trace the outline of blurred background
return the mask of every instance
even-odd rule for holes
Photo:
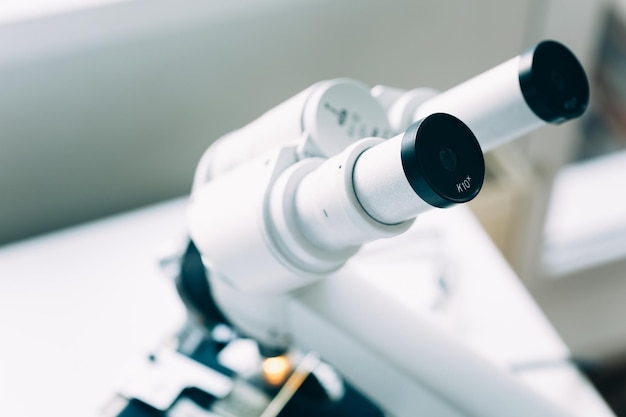
[[[52,231],[189,193],[194,168],[204,149],[220,136],[244,124],[318,80],[346,76],[368,83],[410,88],[426,86],[444,90],[515,55],[540,40],[551,37],[569,46],[580,58],[592,81],[592,104],[582,120],[559,127],[551,127],[488,154],[488,177],[482,194],[471,204],[474,212],[580,362],[602,364],[604,371],[592,375],[613,403],[624,407],[626,348],[626,220],[626,70],[626,0],[524,0],[513,2],[490,0],[435,2],[422,1],[324,0],[286,1],[104,0],[4,1],[0,3],[0,245],[7,245]]]

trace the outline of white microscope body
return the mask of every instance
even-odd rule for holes
[[[365,243],[382,238],[391,238],[407,230],[421,211],[470,201],[479,191],[484,177],[483,152],[550,122],[558,123],[582,115],[590,96],[584,70],[564,46],[547,40],[525,53],[442,94],[429,89],[407,91],[381,86],[371,88],[347,78],[317,83],[242,128],[223,137],[207,150],[197,167],[188,212],[189,232],[207,267],[213,299],[232,325],[264,346],[281,350],[293,347],[316,352],[387,413],[394,416],[476,416],[563,417],[564,412],[526,388],[520,382],[461,345],[424,318],[361,278],[351,259]]]

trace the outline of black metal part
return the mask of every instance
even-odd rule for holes
[[[484,181],[485,169],[483,154],[479,143],[470,129],[460,119],[445,113],[435,113],[411,125],[406,131],[402,139],[401,150],[401,159],[404,173],[412,188],[422,200],[435,207],[444,208],[455,204],[464,203],[474,198],[480,190]]]
[[[176,279],[176,287],[179,295],[188,309],[197,317],[199,322],[209,329],[218,324],[228,324],[228,321],[215,302],[211,292],[210,284],[208,278],[208,273],[202,261],[201,255],[193,242],[190,240],[182,259],[180,272]]]
[[[554,41],[548,40],[539,43],[521,55],[519,70],[519,81],[523,96],[528,105],[535,114],[544,121],[557,124],[581,116],[588,106],[590,94],[588,79],[582,66],[574,54],[566,46]]]

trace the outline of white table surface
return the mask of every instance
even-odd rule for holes
[[[94,415],[111,395],[120,374],[129,361],[148,351],[174,332],[184,320],[184,310],[169,279],[158,268],[159,255],[173,245],[178,245],[185,236],[184,198],[0,248],[0,416],[34,416],[57,415],[84,417]],[[455,209],[432,211],[420,217],[413,228],[403,236],[366,246],[358,258],[367,259],[367,268],[374,276],[378,264],[388,277],[390,261],[400,273],[410,268],[424,273],[412,288],[405,288],[397,296],[407,302],[415,302],[423,309],[441,296],[434,277],[443,274],[449,278],[450,292],[442,310],[432,315],[463,341],[500,366],[548,361],[561,361],[568,356],[568,350],[469,211],[461,206]],[[613,415],[587,381],[572,366],[562,364],[519,373],[520,378],[540,393],[561,404],[576,417],[605,417]],[[388,279],[387,290],[394,291],[398,286]]]
[[[175,201],[0,248],[0,416],[93,416],[110,396],[122,368],[139,353],[148,351],[173,332],[184,320],[184,312],[171,283],[159,270],[158,258],[163,246],[179,241],[184,235],[183,201]]]

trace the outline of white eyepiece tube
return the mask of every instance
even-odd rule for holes
[[[329,159],[302,179],[295,194],[294,206],[300,230],[313,245],[327,250],[335,250],[398,234],[406,229],[406,224],[411,221],[420,213],[434,207],[442,208],[469,201],[477,195],[483,183],[485,170],[483,155],[476,138],[465,124],[451,115],[441,113],[431,115],[413,125],[404,133],[386,141],[358,149],[361,144],[372,140],[366,138],[341,154]]]
[[[422,103],[414,113],[413,120],[419,120],[432,113],[441,112],[452,114],[465,122],[474,133],[485,152],[506,142],[538,128],[547,123],[557,124],[581,116],[586,109],[589,101],[589,84],[584,70],[575,56],[568,48],[554,41],[543,41],[524,53]]]
[[[469,201],[475,197],[482,187],[485,171],[483,153],[472,131],[461,121],[455,117],[444,113],[435,113],[409,127],[405,133],[399,135],[365,151],[357,160],[354,167],[353,178],[354,189],[360,204],[368,214],[381,223],[394,224],[413,218],[419,214],[434,207],[443,208]]]

